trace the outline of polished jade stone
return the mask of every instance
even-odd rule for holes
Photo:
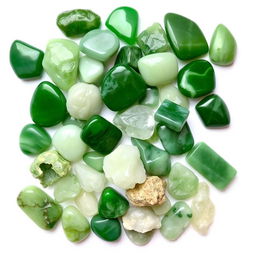
[[[12,44],[10,50],[10,62],[13,69],[17,76],[22,79],[27,79],[40,77],[43,71],[43,68],[42,63],[44,55],[43,51],[40,50],[24,42],[19,40],[15,40]]]
[[[164,18],[166,33],[172,48],[175,54],[179,59],[184,60],[192,59],[198,57],[207,53],[208,51],[208,45],[206,40],[201,30],[196,23],[189,19],[183,16],[173,13],[167,13]]]
[[[62,32],[68,37],[77,37],[85,35],[88,32],[94,29],[95,29],[99,28],[101,24],[101,20],[99,16],[90,10],[80,9],[73,9],[75,10],[66,11],[59,14],[56,21],[57,25]]]
[[[143,163],[148,175],[157,176],[164,176],[168,175],[171,169],[170,158],[169,154],[165,151],[161,149],[160,149],[146,141],[141,140],[139,139],[131,138],[132,144],[138,148],[140,152],[140,157]]]
[[[142,105],[148,106],[154,108],[158,106],[159,104],[159,92],[158,88],[154,87],[148,87],[146,93],[146,95],[139,103]]]
[[[162,144],[164,148],[169,154],[174,155],[179,155],[183,154],[187,152],[193,147],[194,143],[193,135],[192,134],[188,124],[186,123],[183,127],[181,131],[179,132],[174,131],[162,124],[157,125],[157,132]]]
[[[143,56],[142,52],[140,48],[136,46],[123,46],[118,53],[115,63],[115,65],[128,65],[136,70],[138,70],[138,63],[139,59]]]
[[[123,216],[127,212],[129,208],[129,204],[128,200],[114,189],[110,187],[106,187],[103,191],[100,197],[98,205],[99,213],[102,217],[107,218],[117,218]]]
[[[79,120],[72,117],[68,115],[68,116],[62,123],[63,126],[70,125],[75,125],[81,128],[83,128],[86,122],[86,121]]]
[[[64,120],[67,116],[66,99],[64,95],[58,87],[51,83],[46,81],[42,81],[38,86],[34,92],[31,100],[30,107],[30,112],[32,120],[39,126],[48,127],[53,126],[59,123]]]
[[[180,202],[176,202],[170,210],[164,217],[163,220],[162,218],[160,233],[167,239],[173,241],[179,238],[189,225],[191,221],[192,217],[192,211],[190,207],[184,202],[182,201],[178,201]]]
[[[233,167],[204,142],[199,142],[201,143],[196,144],[189,153],[186,157],[187,162],[196,170],[217,188],[223,190],[229,185],[236,175],[237,172],[234,167]]]
[[[167,52],[171,50],[169,43],[167,39],[166,34],[162,27],[159,23],[154,23],[153,25],[149,27],[145,30],[140,33],[137,39],[137,43],[145,55],[156,53],[165,52]]]
[[[111,153],[116,146],[120,140],[122,136],[122,132],[115,126],[111,123],[102,117],[98,115],[94,115],[94,116],[90,118],[85,126],[82,131],[81,136],[82,140],[90,147],[94,150],[104,155],[107,154]]]
[[[66,39],[53,39],[48,42],[46,49],[45,54],[43,61],[43,65],[44,69],[52,80],[59,88],[63,90],[67,90],[76,83],[79,61],[79,48],[77,44],[73,41]]]
[[[120,7],[111,12],[105,24],[107,28],[117,35],[118,38],[129,44],[134,44],[136,41],[138,26],[138,18],[139,20],[138,14],[136,10],[130,7]]]
[[[121,227],[120,223],[118,219],[107,219],[99,215],[95,215],[91,220],[91,226],[92,230],[97,236],[106,241],[114,241],[118,239],[121,235]]]
[[[73,206],[68,206],[63,210],[62,219],[62,226],[66,236],[69,241],[74,242],[79,242],[87,238],[90,233],[90,225],[88,221],[85,216],[83,216],[81,212],[76,208]]]
[[[83,161],[88,165],[94,169],[100,172],[103,172],[103,165],[104,155],[101,154],[95,151],[91,151],[93,152],[87,152],[83,157]]]
[[[147,244],[151,241],[152,237],[153,237],[154,231],[150,231],[145,233],[141,233],[133,230],[128,230],[124,229],[125,232],[129,240],[134,244],[138,246],[143,246]]]
[[[193,98],[197,98],[204,95],[211,93],[214,90],[215,86],[215,75],[214,70],[212,66],[208,61],[204,60],[195,60],[186,65],[179,71],[178,76],[178,87],[182,94],[183,94],[188,97]]]
[[[29,155],[36,155],[41,153],[48,149],[50,146],[52,141],[50,136],[46,130],[39,126],[35,124],[29,124],[25,126],[24,126],[20,134],[19,141],[20,148],[23,153]]]
[[[202,99],[196,106],[196,110],[199,115],[205,126],[210,127],[222,127],[230,124],[230,116],[228,108],[222,98],[215,94],[212,94]]]
[[[62,207],[57,203],[41,189],[35,186],[28,186],[21,191],[17,198],[17,202],[19,206],[25,213],[29,217],[37,224],[40,228],[48,230],[53,228],[60,218],[62,214]]]
[[[158,109],[155,114],[155,120],[165,125],[172,130],[177,131],[175,132],[180,132],[185,124],[189,114],[189,110],[175,103],[168,100],[164,100]]]
[[[104,30],[96,29],[89,32],[81,39],[80,44],[80,51],[84,53],[89,57],[96,60],[104,62],[110,59],[117,51],[119,47],[119,41],[117,37],[111,32],[107,30]]]
[[[224,66],[231,65],[234,61],[236,53],[236,49],[237,47],[235,39],[232,34],[228,29],[227,27],[222,24],[219,24],[215,30],[211,40],[210,45],[209,55],[212,62],[217,65]]]
[[[131,106],[146,95],[146,85],[144,81],[140,75],[130,67],[125,65],[119,65],[115,66],[107,72],[102,83],[101,92],[102,98],[107,107],[113,111],[120,111],[125,109]]]
[[[170,209],[171,208],[171,204],[170,200],[166,197],[165,201],[162,204],[158,205],[151,206],[152,209],[156,215],[161,216],[165,215]]]

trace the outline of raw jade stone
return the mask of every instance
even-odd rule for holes
[[[80,194],[75,200],[75,202],[77,206],[81,212],[83,214],[86,216],[93,216],[97,214],[98,214],[98,204],[97,199],[94,193],[92,192],[88,192],[84,191],[80,193]]]
[[[128,200],[114,189],[110,187],[106,187],[103,191],[100,197],[98,206],[99,212],[99,213],[102,217],[109,218],[114,219],[112,218],[117,218],[122,216],[126,213],[129,208],[129,204]]]
[[[30,114],[32,119],[36,124],[40,126],[47,127],[53,126],[59,123],[64,120],[67,116],[66,99],[64,95],[60,89],[53,84],[46,81],[42,81],[38,86],[34,92],[31,100],[30,107]]]
[[[159,23],[154,23],[153,25],[149,27],[145,30],[141,32],[139,36],[137,38],[137,43],[142,50],[145,55],[156,53],[165,52],[171,51],[169,43],[167,39],[166,34],[162,27]]]
[[[19,40],[15,40],[12,44],[10,50],[10,62],[13,69],[15,73],[19,78],[24,79],[28,79],[40,77],[43,71],[43,68],[42,63],[44,55],[43,51],[40,50],[24,42]]]
[[[142,52],[140,48],[136,46],[123,46],[120,50],[117,56],[115,63],[115,65],[128,65],[137,71],[138,69],[138,63],[139,59],[143,56]]]
[[[152,237],[153,237],[154,231],[151,231],[144,233],[137,232],[133,230],[128,230],[124,229],[125,232],[129,240],[134,244],[138,246],[143,246],[147,244],[151,241]]]
[[[157,125],[157,132],[163,146],[166,151],[171,155],[179,155],[183,154],[187,152],[193,147],[194,143],[193,135],[192,134],[188,124],[186,123],[180,132],[176,132],[161,124]]]
[[[84,53],[89,57],[96,60],[103,62],[104,62],[110,59],[117,51],[119,47],[119,41],[117,37],[111,32],[107,30],[104,30],[96,29],[89,32],[81,39],[80,44],[80,51]]]
[[[83,157],[84,162],[91,167],[96,170],[100,172],[103,172],[103,165],[104,155],[101,154],[95,151],[91,151],[93,152],[87,152]]]
[[[41,153],[47,150],[50,146],[52,141],[50,136],[47,131],[43,128],[35,124],[29,124],[25,126],[24,126],[20,134],[19,138],[19,142],[20,148],[23,153],[27,155],[36,155]]]
[[[214,90],[215,86],[215,75],[214,70],[212,66],[208,61],[204,60],[195,60],[186,65],[179,71],[177,80],[178,82],[178,87],[182,94],[183,94],[188,97],[193,98],[197,98],[204,95],[211,93]]]
[[[174,81],[175,80],[178,73],[178,67],[177,60],[174,54],[170,52],[167,52],[163,53],[157,53],[148,55],[141,58],[138,63],[139,70],[143,78],[148,85],[153,86],[161,86],[166,85]]]
[[[98,115],[94,115],[89,119],[87,123],[82,130],[81,137],[84,142],[90,147],[94,150],[104,155],[109,153],[112,152],[120,140],[122,136],[122,132],[115,126],[111,123],[102,117]]]
[[[160,232],[167,239],[173,241],[179,238],[181,234],[185,231],[189,224],[190,224],[192,216],[192,211],[190,207],[184,202],[180,201],[175,203],[168,213],[166,214],[162,220]]]
[[[43,65],[44,69],[52,80],[60,89],[64,90],[68,90],[72,85],[76,83],[79,61],[79,54],[80,54],[78,45],[74,42],[70,40],[66,39],[53,39],[48,42],[46,49],[45,54],[43,61]]]
[[[40,228],[48,230],[53,228],[60,218],[62,214],[62,207],[57,203],[41,189],[35,186],[28,186],[21,191],[17,198],[17,202],[19,206],[25,213],[29,217],[37,224]]]
[[[90,225],[88,221],[85,216],[82,215],[78,209],[73,206],[68,206],[63,210],[62,219],[62,226],[66,236],[69,241],[74,242],[79,242],[87,238],[90,233]]]
[[[149,142],[134,138],[131,138],[132,144],[138,148],[140,152],[140,157],[143,163],[148,175],[155,176],[164,176],[168,175],[171,169],[170,158],[169,154],[165,151],[161,149],[158,148],[152,144],[149,143]]]
[[[136,10],[130,7],[120,7],[111,12],[105,24],[107,28],[117,35],[118,38],[129,44],[134,44],[136,41],[138,26],[138,14]]]
[[[235,39],[232,34],[228,29],[227,27],[222,24],[219,24],[215,30],[211,40],[210,45],[209,55],[212,62],[217,65],[224,66],[231,65],[234,61],[236,53],[236,49],[237,47]]]
[[[107,107],[113,111],[120,111],[125,109],[131,106],[146,95],[146,85],[144,81],[140,75],[130,67],[126,65],[117,65],[110,69],[106,74],[103,80],[101,88],[101,95],[103,100]]]
[[[187,60],[195,58],[205,54],[208,52],[208,45],[206,40],[201,30],[196,23],[189,19],[185,17],[178,14],[172,13],[167,13],[164,18],[165,26],[166,34],[167,32],[167,37],[175,54],[179,59],[183,60]]]
[[[189,110],[175,103],[168,100],[164,100],[158,109],[155,114],[155,120],[165,125],[172,130],[177,131],[175,132],[180,132],[185,124],[189,114]]]
[[[139,103],[142,105],[148,106],[154,108],[158,106],[159,104],[159,91],[157,87],[148,87],[147,89],[145,98],[142,99]]]
[[[166,200],[163,203],[159,205],[155,205],[151,207],[155,214],[159,216],[163,216],[164,215],[169,211],[171,207],[171,203],[169,199],[166,196]]]
[[[196,106],[196,110],[199,115],[205,126],[210,127],[221,127],[226,126],[230,124],[230,116],[229,111],[225,103],[222,98],[215,94],[212,94],[202,99]]]
[[[170,174],[168,178],[168,185],[167,189],[170,194],[174,199],[178,200],[182,200],[187,199],[192,197],[197,193],[198,189],[199,180],[198,179],[192,171],[183,165],[179,163],[176,163],[172,166]]]
[[[91,220],[91,226],[92,230],[97,236],[106,241],[114,241],[118,239],[121,235],[121,227],[120,223],[118,219],[107,219],[99,215],[95,215]]]
[[[79,37],[84,35],[91,30],[99,28],[101,23],[101,20],[99,16],[90,10],[80,9],[73,9],[75,10],[66,11],[59,14],[56,21],[57,25],[62,32],[68,37]]]
[[[196,170],[202,175],[218,189],[223,190],[229,185],[236,175],[237,171],[227,162],[211,148],[206,144],[204,142],[200,142],[193,147],[186,157],[187,162]]]

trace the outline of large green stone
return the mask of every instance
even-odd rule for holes
[[[173,13],[167,13],[164,19],[167,36],[174,52],[179,59],[184,60],[192,59],[200,56],[208,52],[208,45],[206,40],[201,30],[196,23],[189,19],[183,16]]]
[[[94,169],[100,172],[103,172],[103,165],[104,155],[101,154],[95,151],[91,151],[93,152],[87,152],[83,157],[83,161],[88,165]]]

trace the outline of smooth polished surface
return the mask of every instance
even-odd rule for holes
[[[95,151],[91,151],[93,152],[87,152],[83,157],[84,162],[91,167],[96,170],[100,172],[103,172],[103,165],[104,155],[101,154]]]
[[[139,103],[142,105],[148,106],[154,108],[158,106],[159,104],[159,89],[156,87],[148,87],[146,91],[146,95],[145,98],[142,99]]]
[[[126,235],[130,241],[134,244],[138,246],[143,246],[147,244],[151,241],[152,237],[153,237],[154,231],[150,231],[145,233],[140,233],[133,230],[128,230],[124,229]]]

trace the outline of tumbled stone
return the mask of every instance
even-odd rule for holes
[[[160,205],[155,205],[150,208],[154,211],[154,212],[156,215],[161,216],[165,215],[170,209],[171,208],[171,204],[170,200],[166,197],[166,200]]]
[[[146,92],[146,96],[140,101],[138,102],[142,105],[148,106],[154,108],[158,106],[159,102],[159,89],[156,87],[148,87]]]
[[[104,155],[101,154],[95,151],[91,151],[93,152],[87,152],[83,157],[84,162],[91,167],[96,170],[100,172],[103,172],[103,165]]]
[[[94,193],[92,192],[87,192],[83,191],[78,195],[80,196],[76,197],[75,202],[77,206],[81,212],[83,214],[86,216],[93,216],[97,214],[98,212],[98,204],[97,199]]]
[[[128,230],[124,229],[125,232],[129,240],[134,244],[138,246],[143,246],[149,243],[151,240],[154,233],[154,231],[150,231],[145,233],[140,233],[133,230]]]

